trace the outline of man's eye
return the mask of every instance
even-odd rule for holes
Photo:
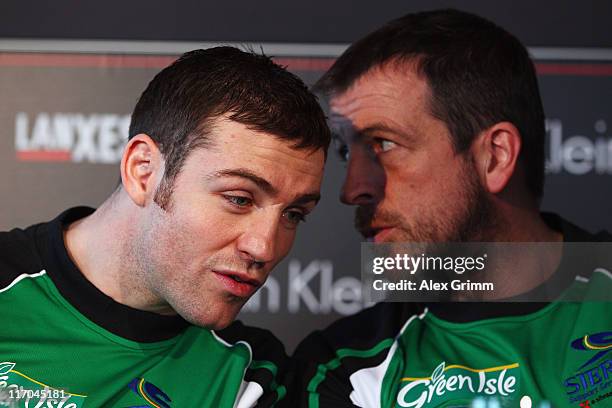
[[[381,152],[386,152],[396,147],[397,145],[396,143],[385,139],[376,139],[376,142]]]
[[[240,196],[224,195],[224,198],[232,204],[239,207],[246,207],[252,204],[252,200],[248,197]]]
[[[296,225],[300,223],[301,222],[305,222],[306,220],[306,216],[303,212],[290,210],[285,212],[284,217],[292,224]]]

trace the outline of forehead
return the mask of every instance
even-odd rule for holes
[[[375,121],[388,126],[400,128],[411,127],[418,127],[423,120],[433,119],[428,110],[429,94],[429,88],[426,81],[417,72],[415,63],[405,62],[396,62],[374,67],[356,80],[346,91],[332,95],[330,99],[330,122],[335,131],[340,127],[352,126],[358,129],[366,126],[371,122]]]
[[[324,155],[323,150],[297,149],[293,147],[294,141],[283,140],[274,135],[250,129],[244,125],[228,119],[221,118],[214,121],[209,132],[210,143],[205,148],[198,148],[191,152],[185,163],[184,170],[201,175],[205,175],[218,170],[236,168],[247,168],[272,181],[276,181],[282,187],[301,184],[319,184],[322,177],[324,165]]]

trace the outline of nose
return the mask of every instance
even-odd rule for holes
[[[249,223],[247,229],[239,238],[237,244],[237,248],[242,259],[251,263],[256,263],[258,267],[262,267],[267,263],[273,261],[275,257],[276,243],[278,231],[279,220],[280,216],[273,211],[268,211],[269,213],[265,214],[263,209],[253,214],[253,221]]]
[[[347,170],[344,182],[341,190],[340,199],[343,204],[364,206],[377,204],[381,199],[384,193],[384,185],[385,183],[384,172],[378,160],[365,147],[355,144],[351,149],[351,153],[347,165]]]

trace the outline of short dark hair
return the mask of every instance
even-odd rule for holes
[[[154,200],[164,209],[169,202],[174,181],[188,155],[194,148],[209,146],[210,123],[223,115],[252,129],[272,134],[280,139],[291,141],[296,149],[322,149],[326,153],[330,140],[330,133],[325,116],[315,96],[300,79],[264,55],[243,51],[233,47],[224,46],[187,52],[155,76],[140,97],[132,114],[129,132],[129,138],[142,133],[149,135],[157,144],[165,160],[165,174]]]
[[[514,124],[521,134],[522,146],[519,158],[525,169],[527,188],[537,198],[541,198],[544,181],[544,153],[545,119],[534,66],[525,47],[514,36],[491,22],[472,14],[456,10],[449,9],[409,14],[390,22],[352,45],[339,57],[331,68],[315,85],[315,91],[331,94],[344,92],[360,77],[371,69],[391,61],[416,63],[418,73],[427,80],[430,90],[429,110],[433,116],[445,122],[453,138],[453,144],[457,152],[465,152],[479,132],[501,121],[508,121]]]

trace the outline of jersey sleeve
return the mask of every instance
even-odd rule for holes
[[[251,360],[245,371],[242,385],[236,397],[235,407],[263,407],[261,408],[284,406],[287,390],[285,383],[282,379],[286,377],[288,371],[289,359],[281,342],[269,330],[247,326],[237,321],[227,328],[216,333],[229,343],[237,343],[242,342],[247,343],[251,351]]]
[[[324,332],[316,331],[303,340],[296,350],[291,361],[291,369],[288,377],[288,384],[289,394],[287,400],[291,404],[289,406],[304,408],[311,407],[355,407],[350,398],[352,387],[349,380],[350,374],[343,362],[340,354],[326,338]]]

